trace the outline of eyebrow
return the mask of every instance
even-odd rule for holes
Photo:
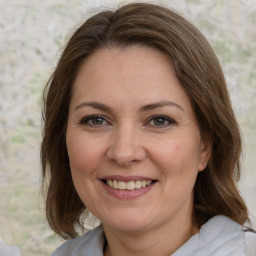
[[[183,111],[185,110],[178,104],[170,101],[160,101],[162,102],[153,103],[145,105],[141,107],[140,106],[139,112],[143,112],[151,110],[158,108],[164,107],[167,106],[173,106],[178,108]]]
[[[87,106],[97,109],[107,112],[112,112],[112,109],[106,105],[101,103],[93,102],[84,102],[80,104],[75,107],[75,111],[76,110],[82,107]]]
[[[167,106],[173,106],[178,108],[183,111],[185,110],[178,104],[170,101],[161,101],[159,102],[153,103],[142,106],[139,108],[139,112],[144,112],[156,109],[157,108],[161,108]],[[75,107],[75,111],[76,110],[82,107],[87,106],[97,109],[107,112],[113,112],[112,108],[104,104],[96,102],[83,102]]]

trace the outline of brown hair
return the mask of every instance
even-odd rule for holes
[[[186,92],[190,97],[198,122],[202,136],[206,136],[212,144],[212,153],[208,164],[205,170],[199,173],[194,190],[194,221],[200,226],[212,217],[220,214],[225,215],[242,225],[249,218],[246,206],[237,189],[237,183],[240,173],[240,164],[241,142],[239,130],[231,105],[223,73],[217,58],[208,42],[204,37],[192,24],[176,13],[166,8],[156,5],[141,3],[125,5],[114,12],[110,11],[100,12],[89,19],[77,29],[69,41],[52,76],[46,85],[44,99],[44,116],[45,124],[41,149],[41,158],[43,174],[43,183],[47,187],[46,210],[47,219],[52,229],[63,238],[77,237],[77,226],[82,227],[81,218],[86,209],[75,189],[72,181],[65,139],[70,98],[73,84],[80,66],[87,57],[102,47],[126,47],[137,44],[155,48],[169,56],[174,66],[176,74]]]

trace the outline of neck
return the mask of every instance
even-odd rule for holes
[[[154,256],[152,255],[165,256],[170,255],[176,251],[180,247],[192,236],[198,232],[198,228],[194,225],[191,220],[188,220],[180,222],[179,220],[175,220],[175,222],[169,223],[164,223],[161,227],[149,229],[151,228],[147,228],[144,230],[134,232],[130,232],[111,229],[103,224],[108,244],[107,244],[104,255],[107,256],[120,256],[118,255],[126,256],[130,255],[137,256]]]

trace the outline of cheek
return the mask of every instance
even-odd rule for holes
[[[87,175],[91,173],[96,167],[99,161],[101,155],[101,151],[100,148],[95,141],[89,140],[83,136],[79,136],[78,134],[67,133],[67,137],[66,138],[67,142],[67,146],[70,164],[72,175],[76,174],[83,175]]]
[[[189,138],[181,140],[181,139],[174,140],[174,139],[169,142],[164,143],[161,147],[155,148],[153,155],[154,155],[154,161],[165,173],[165,175],[171,176],[175,176],[189,175],[189,173],[197,173],[198,169],[198,147],[197,143]]]
[[[99,145],[95,141],[85,138],[84,134],[80,134],[79,131],[76,131],[71,133],[67,133],[66,139],[71,171],[72,179],[77,192],[84,204],[89,208],[93,203],[91,202],[97,202],[98,198],[94,195],[98,194],[95,191],[94,183],[97,179],[96,171],[101,159],[101,153]]]

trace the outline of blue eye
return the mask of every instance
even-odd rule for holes
[[[175,124],[175,121],[165,116],[161,115],[159,115],[155,116],[151,117],[151,118],[148,123],[151,126],[167,126],[173,124]]]
[[[107,122],[104,117],[103,117],[99,115],[92,115],[87,117],[86,117],[82,119],[80,123],[83,125],[99,126],[107,124]]]

